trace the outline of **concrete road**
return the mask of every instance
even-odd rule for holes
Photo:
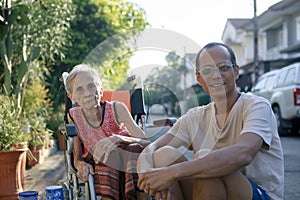
[[[65,179],[65,169],[63,151],[56,151],[54,154],[46,158],[45,162],[43,164],[39,164],[35,166],[30,170],[26,170],[25,177],[25,190],[36,190],[43,194],[46,186],[50,185],[54,185],[61,179]],[[300,200],[300,137],[282,137],[281,139],[284,153],[285,165],[285,183],[284,187],[285,195],[285,200]],[[152,137],[157,137],[160,136],[153,133]]]
[[[297,137],[281,137],[281,138],[284,154],[285,164],[284,162],[285,170],[285,183],[284,187],[285,195],[285,200],[299,200],[300,198],[300,138],[299,136]]]

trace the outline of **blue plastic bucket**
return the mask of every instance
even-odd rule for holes
[[[62,186],[47,186],[45,190],[46,190],[46,200],[64,200],[64,198]]]
[[[19,199],[20,200],[38,200],[38,196],[39,196],[37,191],[22,191],[24,192],[20,192],[18,193]]]

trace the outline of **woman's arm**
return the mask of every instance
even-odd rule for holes
[[[130,137],[120,136],[124,138],[124,142],[129,142],[129,140],[140,143],[136,139],[145,139],[147,144],[151,144],[150,143],[147,138],[147,137],[143,131],[136,123],[133,119],[129,111],[123,102],[115,102],[115,114],[118,123],[124,123],[124,124],[128,130],[132,135],[132,136],[136,137],[135,139]],[[163,146],[169,145],[170,146],[174,146],[172,147],[176,148],[182,145],[186,146],[186,145],[183,141],[178,138],[177,138],[170,134],[167,133],[165,134],[155,141],[155,145],[154,143],[151,149],[155,150]]]
[[[74,165],[77,170],[77,175],[79,178],[80,179],[85,182],[88,181],[88,175],[89,173],[94,174],[94,169],[92,165],[83,160],[82,155],[82,144],[78,135],[73,138],[74,143],[73,156]],[[67,114],[68,123],[73,124],[74,124],[70,116],[68,115]]]
[[[141,144],[143,144],[143,143],[147,145],[150,143],[147,138],[147,137],[144,132],[136,123],[133,119],[129,111],[123,102],[114,102],[114,112],[116,117],[116,121],[121,124],[121,123],[124,124],[127,129],[132,136],[136,138],[126,137],[123,137],[125,143],[127,142],[131,143],[133,142],[137,142]]]

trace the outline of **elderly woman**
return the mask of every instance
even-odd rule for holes
[[[133,120],[130,113],[125,105],[120,102],[100,102],[103,92],[102,85],[99,77],[97,71],[83,64],[74,67],[69,74],[66,80],[66,88],[68,97],[71,99],[72,103],[79,106],[70,109],[68,119],[72,123],[76,125],[78,132],[78,136],[74,138],[74,164],[78,171],[78,175],[81,180],[87,181],[88,172],[94,175],[96,193],[101,195],[103,199],[145,199],[146,195],[137,189],[137,176],[135,167],[138,156],[142,149],[150,143],[142,130]]]

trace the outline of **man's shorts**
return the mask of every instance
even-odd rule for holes
[[[251,184],[253,191],[253,195],[252,200],[270,200],[270,198],[266,192],[253,182],[249,180]]]

